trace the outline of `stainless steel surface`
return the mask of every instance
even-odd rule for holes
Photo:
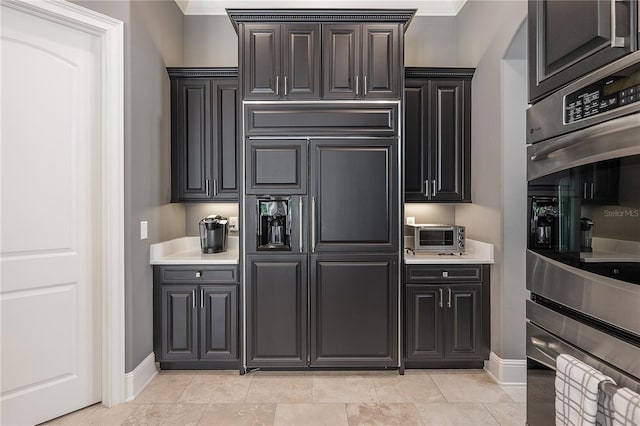
[[[284,79],[284,95],[287,96],[288,92],[287,81],[287,77],[285,74]]]
[[[566,342],[531,322],[527,322],[526,327],[527,331],[526,356],[554,370],[556,369],[556,359],[559,354],[568,354],[598,370],[604,374],[610,377],[620,386],[626,386],[636,391],[640,391],[640,382],[632,376],[612,367],[607,363]]]
[[[611,6],[611,44],[610,44],[612,48],[625,48],[625,37],[621,37],[617,36],[617,12],[616,3],[621,0],[610,0]]]
[[[302,195],[299,199],[299,252],[302,253],[303,251],[303,200]]]
[[[563,100],[566,95],[600,80],[612,74],[636,63],[640,62],[640,51],[636,51],[568,85],[538,102],[529,108],[526,115],[527,121],[527,143],[531,144],[603,122],[615,117],[640,111],[640,103],[636,102],[601,114],[572,123],[564,124],[564,104]]]
[[[450,308],[451,308],[452,304],[451,306],[451,299],[452,293],[450,288],[448,288],[448,300],[447,307]]]
[[[633,114],[603,123],[527,147],[528,162],[527,175],[529,181],[555,172],[590,163],[633,155],[640,154],[640,144],[638,143],[640,130],[640,114]],[[633,104],[640,108],[640,102]]]
[[[443,298],[444,300],[443,293],[443,289],[441,288],[439,288],[439,299],[440,297],[439,307],[442,308],[444,303]]]
[[[316,234],[315,236],[316,231],[315,227],[316,227],[315,213],[316,205],[315,196],[312,197],[311,214],[312,218],[311,225],[311,241],[311,250],[313,254],[315,251],[315,242]]]
[[[527,249],[526,260],[526,286],[529,291],[603,321],[640,337],[640,285],[624,282],[581,270],[550,259]]]
[[[210,180],[208,179],[207,178],[205,182],[206,192],[207,196],[210,196]]]
[[[192,308],[196,308],[196,289],[192,290]]]
[[[463,226],[439,224],[406,224],[405,227],[412,228],[413,237],[413,247],[409,247],[416,253],[465,253],[465,227]],[[451,231],[453,234],[451,244],[433,245],[422,245],[420,233],[431,231],[436,232]],[[426,188],[428,188],[427,181],[425,181]]]

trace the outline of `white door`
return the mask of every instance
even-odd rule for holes
[[[2,5],[1,22],[1,226],[0,230],[1,388],[1,425],[38,423],[101,401],[100,254],[100,121],[100,40],[97,36]]]

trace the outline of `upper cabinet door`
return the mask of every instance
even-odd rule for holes
[[[281,72],[280,65],[281,41],[280,34],[281,28],[280,24],[244,24],[244,56],[242,65],[244,89],[244,98],[254,100],[270,100],[279,99],[282,84],[280,80]]]
[[[238,122],[237,117],[238,83],[236,78],[230,79],[212,79],[212,92],[215,97],[213,104],[213,122],[212,131],[214,158],[213,181],[210,191],[214,200],[229,200],[234,201],[238,199],[239,186],[238,181]]]
[[[282,28],[283,37],[282,58],[282,86],[281,95],[287,99],[318,99],[320,95],[320,63],[321,57],[320,34],[320,24],[284,24]]]
[[[468,83],[464,81],[432,80],[430,84],[431,90],[429,113],[429,123],[431,143],[431,185],[430,192],[432,201],[461,201],[470,198],[470,145],[469,141],[470,121],[470,88]]]
[[[400,60],[401,56],[399,38],[399,24],[363,24],[362,29],[363,36],[362,59],[362,76],[363,98],[399,98],[400,90],[400,75],[401,67]]]
[[[311,140],[311,222],[312,251],[321,252],[398,250],[398,177],[397,140],[390,138],[385,139],[355,140],[351,139]]]
[[[597,69],[637,49],[636,30],[637,25],[632,18],[636,15],[637,1],[596,0],[571,1],[529,0],[529,99],[533,102],[579,77]]]
[[[361,25],[357,24],[324,24],[323,29],[323,98],[328,99],[354,99],[359,98],[361,93],[360,71]]]
[[[211,199],[211,172],[212,158],[210,138],[211,126],[211,82],[207,79],[190,79],[173,81],[172,83],[172,201],[204,201]]]
[[[427,116],[429,83],[425,80],[413,81],[406,80],[405,85],[405,168],[405,201],[412,201],[421,202],[429,201],[429,176],[428,163],[429,153]]]

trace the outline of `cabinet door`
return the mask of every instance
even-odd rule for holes
[[[248,140],[246,144],[247,150],[247,166],[246,170],[247,182],[247,194],[306,194],[307,190],[308,158],[308,142],[304,140],[268,139],[270,140]]]
[[[445,358],[450,359],[466,359],[479,357],[482,345],[483,316],[481,311],[482,303],[482,284],[452,284],[447,287],[446,304],[447,308],[446,327],[446,343]]]
[[[323,99],[355,99],[361,96],[360,80],[361,68],[361,24],[323,24],[323,31]]]
[[[529,0],[529,100],[536,100],[573,80],[633,51],[636,47],[636,35],[631,17],[636,16],[637,2],[599,0],[569,1]],[[614,30],[617,37],[612,39]]]
[[[397,255],[313,255],[312,259],[311,284],[311,366],[352,367],[397,366],[398,314],[398,280]]]
[[[291,367],[307,365],[307,261],[305,256],[281,255],[283,256],[247,256],[248,267],[247,278],[247,366],[252,367]]]
[[[615,205],[619,204],[619,197],[620,163],[618,159],[599,162],[591,165],[582,166],[580,179],[583,202],[584,204]]]
[[[211,139],[211,81],[207,79],[172,80],[172,201],[205,201],[211,199],[211,179],[210,172],[212,164]]]
[[[216,360],[223,359],[238,359],[238,305],[237,301],[238,285],[231,285],[212,285],[200,286],[200,359]]]
[[[425,202],[429,200],[430,182],[429,178],[428,119],[428,82],[424,80],[407,80],[405,86],[405,201]]]
[[[402,45],[399,41],[399,24],[363,24],[362,29],[363,36],[362,47],[362,61],[363,95],[367,98],[388,98],[395,99],[400,97],[400,71],[402,67],[400,62],[401,54],[400,49]]]
[[[160,289],[161,295],[161,361],[182,360],[198,360],[198,334],[197,323],[198,319],[196,306],[197,300],[197,287],[186,285],[162,285]]]
[[[431,186],[430,196],[432,201],[457,201],[470,200],[470,87],[468,82],[456,80],[431,80],[430,86],[429,127],[431,146],[430,150],[431,154],[430,168]]]
[[[311,227],[312,251],[320,252],[333,251],[397,251],[399,238],[398,205],[397,139],[351,140],[311,140]]]
[[[210,191],[214,200],[221,200],[238,201],[238,181],[238,141],[237,98],[238,84],[237,79],[212,79],[213,107],[212,114],[213,118],[212,133],[214,162],[212,187]]]
[[[320,36],[320,24],[315,24],[282,24],[283,39],[282,56],[283,91],[282,95],[288,99],[318,99],[320,95],[320,61],[321,57]]]
[[[443,336],[444,324],[443,320],[444,304],[444,286],[424,285],[405,285],[405,315],[406,321],[405,325],[406,341],[405,357],[412,360],[431,359],[444,359],[444,345]]]
[[[274,100],[279,99],[281,87],[281,71],[280,67],[281,41],[280,35],[281,29],[280,24],[244,24],[244,46],[243,63],[240,68],[243,74],[244,92],[244,99],[255,100]]]

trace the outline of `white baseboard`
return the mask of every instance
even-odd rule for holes
[[[526,359],[503,359],[499,357],[492,351],[488,361],[485,361],[485,369],[489,375],[493,377],[500,385],[522,385],[526,384]]]
[[[133,400],[150,382],[157,374],[158,370],[155,363],[155,356],[152,351],[133,371],[125,374],[125,399],[127,402]]]

